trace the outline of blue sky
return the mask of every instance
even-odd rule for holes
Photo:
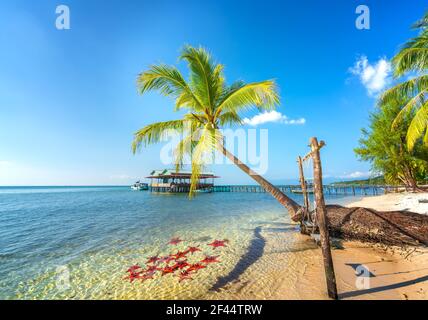
[[[357,160],[353,152],[360,137],[360,129],[368,124],[369,112],[374,110],[377,91],[390,81],[386,60],[392,57],[402,43],[414,34],[409,26],[428,9],[426,1],[418,0],[407,2],[396,0],[357,1],[308,1],[122,1],[21,1],[17,0],[0,2],[0,185],[72,185],[127,184],[161,166],[159,158],[160,146],[153,146],[136,156],[131,155],[132,132],[149,123],[177,118],[171,101],[155,93],[139,96],[135,90],[136,75],[157,61],[175,65],[183,44],[200,45],[209,48],[217,60],[225,65],[226,76],[230,81],[242,79],[248,82],[274,78],[280,86],[281,105],[278,111],[290,119],[305,119],[305,124],[291,124],[284,121],[261,123],[256,127],[269,129],[269,169],[265,176],[276,182],[297,178],[296,155],[306,154],[309,137],[316,136],[326,141],[327,145],[322,154],[325,176],[334,179],[363,176],[369,172],[370,166]],[[233,166],[217,166],[214,171],[222,177],[222,183],[247,183],[252,181]],[[56,5],[67,4],[71,12],[71,30],[56,30]],[[363,3],[370,8],[370,30],[358,30],[355,26],[355,8]],[[251,119],[257,112],[243,115]],[[185,66],[181,63],[179,68],[185,72]]]

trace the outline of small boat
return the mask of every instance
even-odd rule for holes
[[[133,190],[137,191],[148,190],[148,185],[147,183],[143,183],[139,181],[138,181],[132,185],[131,188]]]

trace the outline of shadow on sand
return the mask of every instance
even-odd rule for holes
[[[343,299],[347,298],[354,297],[361,295],[374,293],[394,289],[405,287],[414,284],[426,281],[428,280],[428,276],[424,276],[415,279],[401,282],[393,284],[383,286],[367,289],[349,292],[339,294],[339,299]]]
[[[263,255],[264,250],[266,241],[261,234],[261,226],[254,228],[254,238],[251,242],[246,253],[243,255],[234,268],[229,274],[223,277],[218,278],[216,282],[210,289],[210,291],[216,291],[218,290],[227,284],[236,280],[254,263]]]

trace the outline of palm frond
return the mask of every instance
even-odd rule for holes
[[[148,91],[156,90],[165,96],[171,96],[176,99],[176,109],[179,109],[183,107],[189,107],[197,109],[201,109],[201,104],[179,71],[176,67],[161,64],[151,66],[149,70],[140,74],[137,79],[137,86],[141,95]]]
[[[175,149],[173,150],[173,154],[175,167],[177,172],[182,168],[185,162],[186,158],[191,159],[191,157],[193,150],[197,143],[193,140],[192,133],[190,133],[182,139],[177,145]]]
[[[237,113],[251,108],[255,106],[262,110],[273,110],[278,103],[279,105],[279,97],[276,85],[273,80],[266,80],[268,81],[257,82],[246,84],[241,83],[228,92],[229,93],[223,97],[222,101],[220,101],[216,111],[217,118],[221,112],[233,111]]]
[[[181,133],[188,124],[186,120],[173,120],[171,121],[161,122],[150,124],[139,130],[134,134],[134,139],[132,145],[132,152],[135,154],[143,145],[145,146],[159,142],[166,137],[170,130],[177,130]]]
[[[218,118],[218,119],[220,126],[228,126],[239,125],[243,124],[243,120],[241,118],[237,113],[233,111],[229,111],[229,112],[222,113]]]
[[[222,141],[222,136],[219,130],[212,128],[207,124],[203,129],[200,130],[199,135],[197,142],[192,151],[192,158],[191,163],[192,167],[191,184],[190,189],[189,196],[192,197],[196,189],[199,182],[199,178],[202,171],[208,160],[212,158],[218,144]]]
[[[428,90],[428,76],[427,74],[415,77],[401,83],[400,83],[384,92],[381,96],[379,100],[379,105],[384,105],[389,103],[392,101],[401,99],[405,98],[410,99],[422,91]]]
[[[425,103],[416,113],[411,122],[407,132],[407,146],[409,150],[413,150],[416,143],[421,137],[425,137],[423,139],[424,144],[428,147],[427,133],[426,133],[428,126],[428,102]]]
[[[428,27],[428,11],[427,11],[422,19],[421,19],[412,25],[412,28],[415,29],[423,29]]]
[[[217,96],[221,93],[221,89],[224,82],[223,71],[223,66],[214,63],[210,54],[203,47],[196,48],[189,46],[185,46],[180,57],[183,60],[187,61],[191,72],[190,74],[191,86],[193,90],[199,98],[203,106],[211,109],[213,106]]]
[[[408,101],[400,111],[395,119],[392,124],[393,128],[397,126],[403,119],[406,115],[410,114],[411,111],[417,109],[422,106],[425,102],[425,96],[427,92],[427,91],[424,90],[415,95],[415,96]]]
[[[403,48],[392,60],[394,67],[394,76],[399,77],[407,73],[412,71],[417,72],[422,72],[428,68],[428,37],[423,37],[424,45],[423,47],[415,47]]]

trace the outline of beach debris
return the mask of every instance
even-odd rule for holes
[[[226,247],[226,243],[229,242],[226,238],[225,240],[215,240],[211,243],[208,244],[208,245],[213,247],[213,249],[216,249],[218,247]]]
[[[183,241],[183,239],[182,241],[179,237],[176,237],[172,238],[169,242],[169,244],[176,245]]]
[[[207,256],[200,262],[203,263],[207,264],[212,263],[217,263],[221,261],[217,260],[218,256]]]

